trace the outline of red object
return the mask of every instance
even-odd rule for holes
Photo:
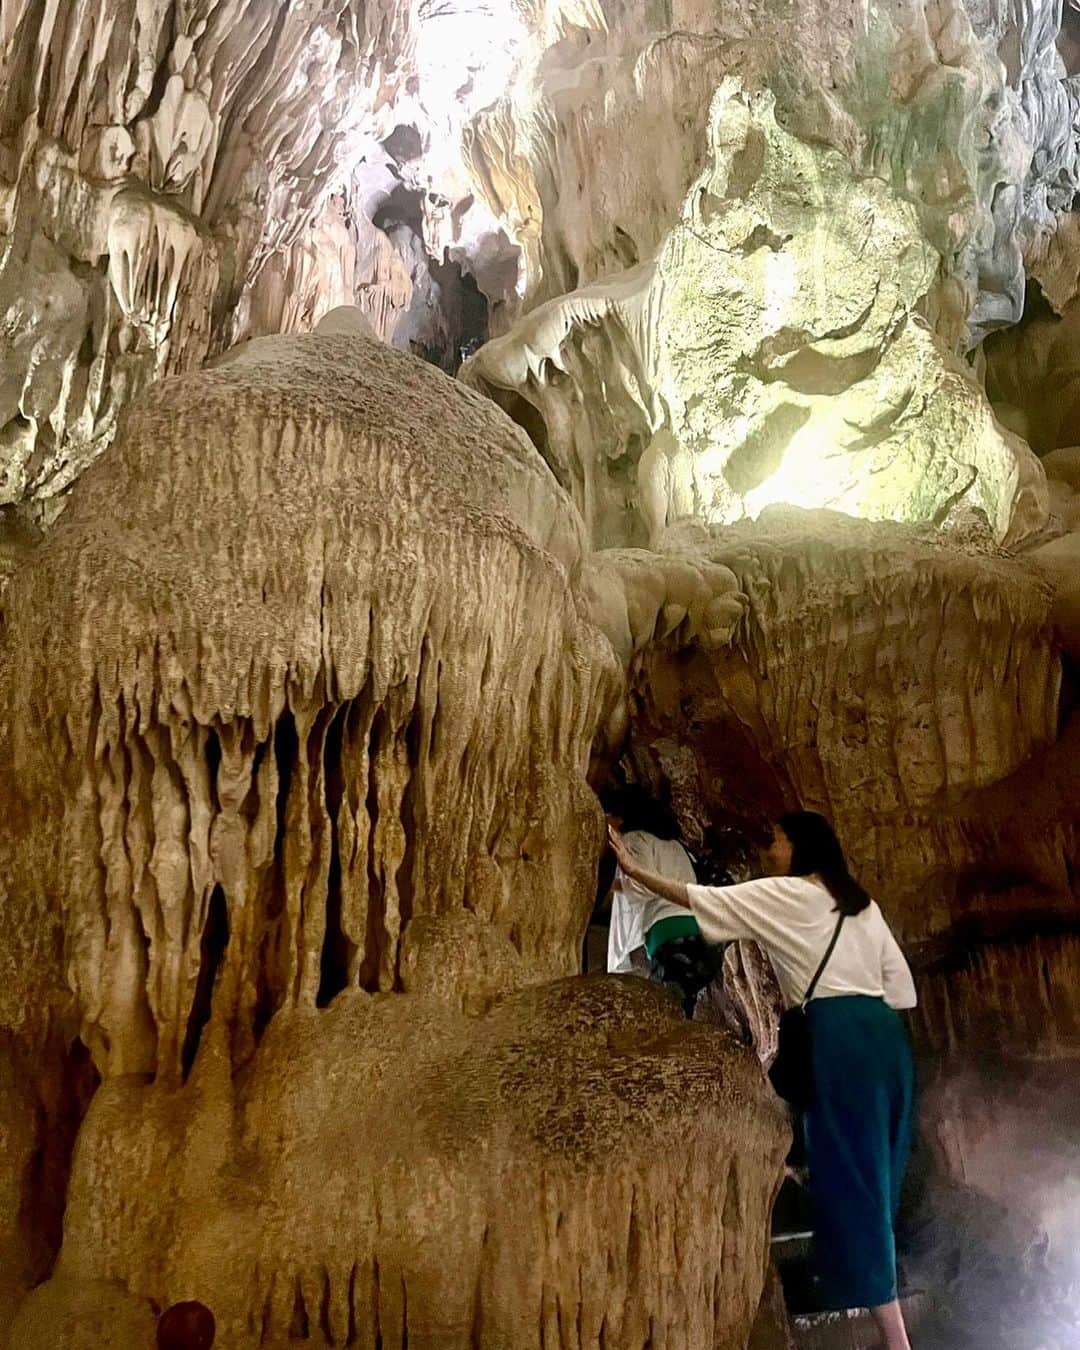
[[[160,1350],[209,1350],[213,1345],[216,1332],[215,1319],[209,1308],[197,1301],[184,1301],[171,1306],[160,1317],[157,1324],[157,1345]]]

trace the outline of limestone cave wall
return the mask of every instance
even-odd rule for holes
[[[709,874],[746,875],[771,814],[798,806],[825,811],[917,967],[924,1122],[903,1246],[910,1279],[929,1294],[934,1344],[1066,1350],[1076,1341],[1076,1144],[1069,1081],[1080,1055],[1080,464],[1076,448],[1080,11],[1061,0],[812,0],[800,5],[629,0],[129,1],[118,6],[0,0],[0,390],[0,1325],[14,1349],[150,1344],[156,1311],[187,1297],[213,1307],[223,1346],[507,1347],[791,1346],[767,1237],[790,1130],[760,1071],[775,1046],[777,999],[760,951],[729,951],[725,989],[692,1025],[642,981],[577,976],[604,837],[596,790],[621,775],[666,795]]]
[[[469,111],[468,96],[431,111],[432,50],[461,39],[453,8],[404,0],[263,3],[250,0],[191,5],[162,0],[129,0],[105,6],[44,0],[5,0],[0,11],[0,238],[0,311],[6,346],[0,426],[0,504],[21,520],[48,523],[62,508],[69,486],[113,437],[121,410],[155,379],[189,369],[248,336],[306,329],[338,304],[359,305],[380,336],[418,347],[456,368],[461,344],[486,331],[486,304],[473,278],[477,272],[497,303],[516,285],[515,250],[473,202],[460,170],[454,130]],[[489,42],[481,5],[471,19],[482,31],[457,51],[467,73]],[[461,271],[465,240],[469,245],[468,277]],[[427,76],[428,105],[418,89]]]

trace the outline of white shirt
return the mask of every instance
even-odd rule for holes
[[[607,968],[609,973],[632,972],[631,953],[644,945],[646,932],[659,920],[669,917],[686,917],[687,910],[656,895],[617,869],[613,896],[609,934]],[[676,881],[691,883],[697,881],[694,869],[686,850],[677,840],[664,840],[644,831],[632,831],[624,836],[624,841],[634,860],[649,870]]]
[[[838,918],[834,899],[822,883],[809,877],[779,876],[750,881],[727,887],[688,886],[690,904],[706,940],[713,943],[750,938],[759,942],[770,958],[787,1006],[800,1003],[828,946]],[[917,998],[910,969],[877,904],[873,900],[865,910],[844,920],[839,939],[814,993],[815,999],[857,994],[883,998],[894,1009],[914,1008]]]

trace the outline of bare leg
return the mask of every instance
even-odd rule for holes
[[[911,1350],[899,1301],[894,1301],[871,1309],[872,1316],[882,1336],[883,1350]]]

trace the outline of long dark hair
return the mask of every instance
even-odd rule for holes
[[[788,875],[803,876],[817,874],[836,901],[837,910],[848,916],[857,915],[870,905],[870,897],[850,872],[840,844],[829,822],[817,812],[800,811],[781,815],[777,823],[792,844],[792,857]]]

